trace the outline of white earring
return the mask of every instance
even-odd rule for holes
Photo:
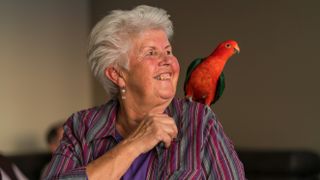
[[[124,99],[122,100],[126,99],[125,92],[126,94],[126,90],[125,87],[121,87],[120,89],[121,95],[121,99]]]

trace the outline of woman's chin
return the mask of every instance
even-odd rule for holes
[[[175,97],[175,92],[173,91],[169,91],[171,92],[164,92],[159,94],[160,96],[159,95],[160,98],[165,100],[169,100],[173,99],[174,95]]]
[[[174,98],[172,97],[174,97],[176,93],[176,89],[172,84],[173,83],[168,84],[164,85],[166,86],[157,86],[156,90],[155,88],[154,90],[156,95],[157,93],[157,97],[159,97],[161,99],[166,100],[170,100]]]

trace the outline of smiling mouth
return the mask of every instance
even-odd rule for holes
[[[154,77],[156,80],[170,80],[172,76],[172,73],[163,73],[161,74],[160,74]]]

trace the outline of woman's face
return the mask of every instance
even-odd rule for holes
[[[140,35],[133,39],[133,45],[129,53],[129,70],[124,73],[126,88],[126,100],[134,100],[140,103],[160,103],[172,100],[176,92],[176,88],[180,69],[177,59],[172,53],[172,48],[165,32],[161,30],[149,30],[140,34]]]

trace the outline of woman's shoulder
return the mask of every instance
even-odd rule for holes
[[[218,125],[218,122],[216,118],[214,113],[210,107],[205,105],[201,103],[189,101],[188,99],[181,99],[178,98],[174,99],[171,106],[172,106],[176,113],[171,114],[173,118],[174,118],[178,128],[179,129],[178,138],[182,139],[182,137],[186,136],[189,134],[193,134],[196,136],[200,135],[202,137],[213,127]]]
[[[68,130],[69,129],[74,135],[81,136],[86,136],[88,131],[89,130],[95,128],[93,127],[98,127],[102,126],[107,123],[107,121],[111,118],[112,114],[116,114],[115,111],[117,110],[117,106],[118,102],[115,100],[111,100],[106,103],[101,105],[78,111],[78,112],[73,113],[67,120],[64,126],[64,130]]]
[[[191,101],[185,98],[174,98],[171,104],[171,108],[175,110],[178,115],[179,113],[180,118],[187,120],[199,119],[212,120],[216,119],[215,114],[210,107],[204,104],[193,101]]]
[[[208,106],[204,104],[195,101],[191,101],[185,98],[174,98],[171,104],[172,107],[173,105],[173,108],[178,109],[182,111],[185,110],[189,110],[193,112],[194,111],[200,111],[198,110],[204,111],[209,113],[213,113],[212,109]]]
[[[85,109],[72,113],[70,117],[68,118],[67,122],[79,123],[82,122],[90,124],[95,119],[100,116],[106,114],[104,113],[108,113],[112,107],[114,107],[115,102],[112,100],[111,100],[106,103],[101,105],[96,106]]]
[[[107,102],[103,104],[95,106],[85,109],[80,110],[72,114],[72,116],[85,116],[87,115],[94,116],[95,113],[101,113],[105,112],[110,111],[110,109],[117,105],[119,103],[115,100],[112,99]]]

